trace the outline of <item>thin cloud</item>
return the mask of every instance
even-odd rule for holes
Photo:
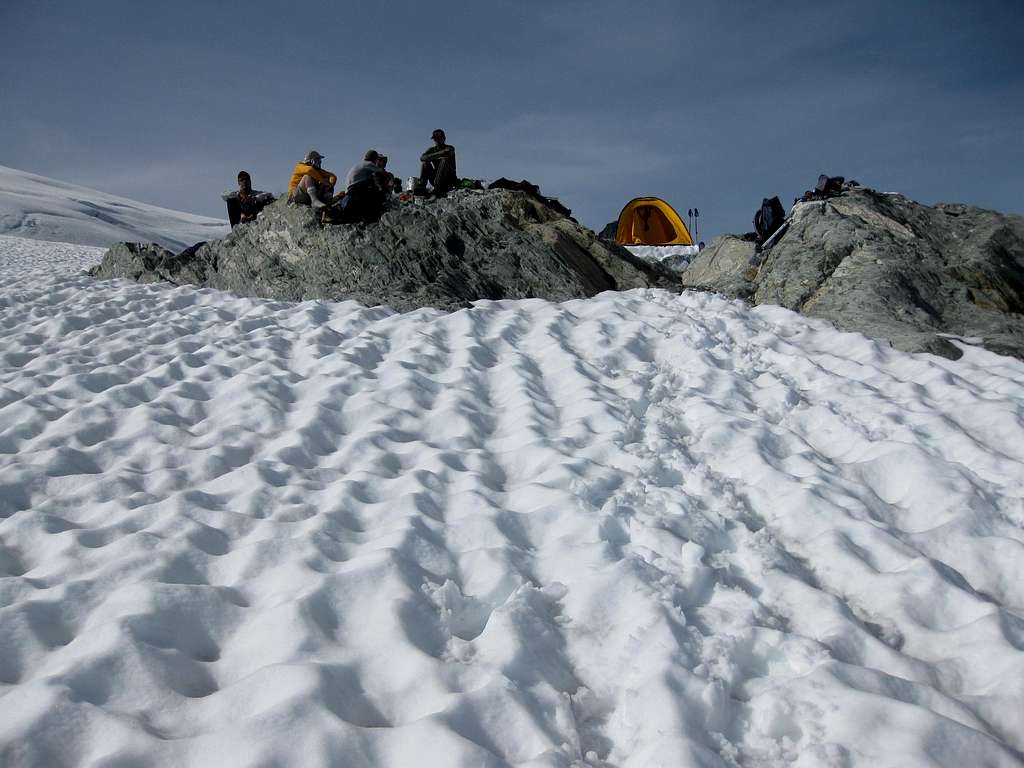
[[[993,2],[971,7],[951,2],[826,2],[767,10],[760,5],[656,0],[640,9],[604,0],[551,3],[527,0],[462,3],[321,4],[313,10],[252,1],[240,17],[231,5],[186,1],[164,6],[114,1],[97,5],[34,3],[5,6],[0,31],[5,120],[0,121],[0,163],[197,213],[223,215],[219,194],[246,167],[263,189],[281,190],[295,161],[312,146],[326,153],[333,169],[342,173],[370,146],[387,152],[396,174],[414,175],[431,129],[444,126],[458,151],[464,176],[528,178],[564,200],[587,225],[601,227],[633,194],[658,194],[682,208],[700,206],[708,233],[745,230],[762,195],[792,199],[822,172],[855,176],[862,182],[915,194],[924,201],[952,198],[1020,211],[1023,50],[1015,41],[1024,19],[1020,2]],[[302,47],[295,35],[312,17],[322,44]]]

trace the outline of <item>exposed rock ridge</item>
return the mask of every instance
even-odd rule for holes
[[[594,233],[525,192],[493,189],[486,192],[458,191],[439,201],[418,200],[397,205],[385,213],[380,222],[367,225],[321,225],[315,212],[280,201],[265,209],[257,221],[237,227],[228,237],[176,255],[150,245],[120,244],[110,249],[94,275],[101,278],[123,277],[142,282],[165,281],[206,286],[246,295],[288,300],[355,300],[368,305],[386,304],[400,311],[426,306],[455,310],[477,299],[538,298],[559,301],[596,295],[603,291],[657,286],[679,288],[677,275],[635,257],[622,247],[598,240]]]
[[[1024,358],[1024,218],[959,204],[922,205],[900,195],[881,193],[862,187],[846,187],[840,196],[794,205],[787,228],[763,254],[754,254],[754,244],[733,236],[720,237],[705,250],[682,275],[684,285],[713,290],[759,303],[778,304],[808,315],[829,319],[841,328],[888,340],[893,346],[908,351],[927,351],[955,358],[961,353],[947,338],[953,336],[972,338],[993,351]]]

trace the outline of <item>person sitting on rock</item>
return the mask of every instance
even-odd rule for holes
[[[237,198],[239,209],[239,223],[244,223],[254,221],[263,208],[275,199],[270,193],[253,190],[250,173],[242,169],[237,175],[238,189]]]
[[[397,183],[397,191],[401,191],[401,185],[400,180],[395,177],[392,173],[386,170],[388,159],[387,155],[379,154],[377,164],[385,173],[383,188],[385,192],[385,197],[396,189],[396,181]]]
[[[457,184],[456,160],[454,147],[446,143],[446,136],[443,130],[437,129],[430,135],[435,144],[421,155],[421,167],[418,186],[417,190],[419,194],[427,194],[427,185],[432,186],[432,194],[436,197],[442,197]]]
[[[270,193],[253,190],[250,175],[247,171],[242,170],[237,175],[238,190],[224,193],[221,197],[227,204],[229,222],[232,228],[239,224],[254,221],[265,206],[273,202],[274,198]]]
[[[383,210],[386,193],[391,184],[391,174],[380,165],[380,154],[374,149],[366,151],[363,161],[350,168],[346,180],[346,195],[343,203],[346,220],[370,222],[379,220]]]
[[[290,202],[301,205],[309,205],[314,208],[322,208],[327,204],[323,201],[332,197],[334,186],[337,181],[337,175],[322,169],[321,163],[324,158],[317,150],[310,150],[303,161],[295,165],[289,185],[288,193]]]

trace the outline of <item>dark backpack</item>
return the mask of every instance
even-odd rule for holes
[[[832,177],[822,174],[819,178],[814,190],[821,195],[827,195],[840,194],[845,178],[840,176]]]
[[[777,196],[763,199],[760,209],[756,212],[753,223],[759,243],[763,243],[773,235],[782,225],[785,219],[785,211],[779,199]]]
[[[226,203],[230,225],[232,229],[240,223],[241,215],[241,208],[237,193],[234,193],[233,196],[228,196],[224,198]]]

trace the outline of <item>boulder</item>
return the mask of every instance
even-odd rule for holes
[[[120,277],[142,283],[151,283],[171,279],[162,270],[163,264],[173,261],[175,254],[162,246],[152,243],[118,242],[108,250],[99,266],[89,272],[94,276],[105,278]]]
[[[121,242],[112,246],[104,256],[100,265],[90,271],[91,275],[102,279],[125,278],[141,283],[170,282],[178,285],[203,283],[209,272],[209,265],[205,258],[196,255],[206,243],[202,242],[176,253],[154,243],[143,243]]]
[[[761,253],[748,285],[742,279],[742,255],[734,237],[712,245],[683,274],[683,283],[746,299],[752,291],[754,304],[777,304],[811,316],[829,319],[839,328],[885,339],[898,349],[915,352],[926,351],[956,359],[962,353],[948,340],[950,336],[974,339],[992,351],[1024,358],[1024,218],[959,204],[923,205],[896,194],[880,193],[864,187],[847,185],[838,196],[794,205],[787,228]],[[721,269],[709,261],[717,244]]]
[[[223,289],[242,295],[288,300],[355,300],[367,305],[386,304],[401,312],[424,306],[452,310],[479,299],[543,298],[554,302],[591,296],[603,291],[648,287],[680,288],[676,274],[636,258],[620,246],[600,241],[593,233],[537,197],[519,190],[455,191],[442,200],[416,199],[394,205],[376,224],[320,225],[317,211],[279,201],[267,207],[256,221],[236,227],[227,237],[175,255],[153,246],[121,243],[110,249],[93,275],[99,278],[127,278],[142,282],[164,281]]]
[[[758,261],[755,252],[755,242],[733,235],[724,235],[715,239],[696,256],[682,273],[681,279],[684,287],[721,292],[735,298],[751,299],[754,292],[753,280],[757,272]]]

